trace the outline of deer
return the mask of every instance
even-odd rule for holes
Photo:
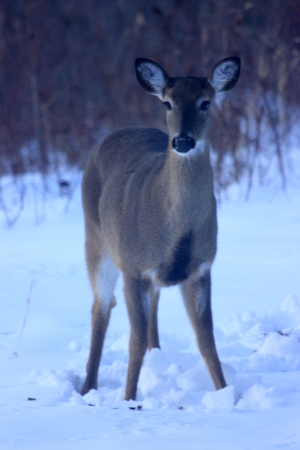
[[[131,127],[116,131],[109,135],[91,153],[86,163],[82,181],[82,197],[85,225],[85,251],[88,274],[94,297],[92,309],[92,329],[90,350],[86,371],[86,378],[81,392],[82,396],[97,387],[98,372],[105,336],[112,309],[116,304],[114,290],[119,274],[123,273],[124,293],[130,324],[129,360],[124,400],[135,400],[140,371],[147,349],[160,348],[157,317],[160,287],[179,285],[187,313],[195,333],[198,347],[207,367],[216,391],[227,386],[217,352],[213,331],[211,300],[211,267],[216,255],[217,245],[217,219],[210,154],[210,106],[218,92],[227,92],[234,87],[240,75],[240,57],[234,56],[222,60],[214,66],[209,77],[184,76],[170,77],[160,65],[148,59],[138,58],[135,62],[136,77],[141,87],[148,93],[158,97],[166,108],[167,134],[155,128]]]

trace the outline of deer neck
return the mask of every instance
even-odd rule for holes
[[[205,140],[200,144],[201,148],[196,149],[190,155],[184,156],[177,154],[171,147],[171,143],[169,142],[166,160],[160,178],[160,188],[164,194],[164,198],[167,203],[167,207],[175,211],[179,209],[186,209],[186,207],[197,207],[213,195],[213,183],[212,172],[209,153],[209,141]]]
[[[180,220],[188,226],[189,222],[195,218],[202,210],[203,220],[209,212],[213,201],[213,181],[209,153],[209,141],[204,143],[203,151],[199,151],[189,156],[183,156],[176,154],[169,144],[166,160],[160,175],[155,196],[161,200],[161,207],[163,211],[167,211],[168,221],[172,222]]]

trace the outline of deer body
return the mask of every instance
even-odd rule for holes
[[[226,387],[225,381],[217,354],[213,335],[210,296],[210,268],[216,253],[217,222],[212,173],[209,156],[209,117],[208,108],[217,90],[228,90],[236,83],[239,73],[239,58],[227,58],[214,67],[210,81],[204,78],[188,77],[171,78],[154,62],[140,58],[136,62],[137,78],[144,89],[160,98],[166,104],[169,136],[154,128],[129,128],[112,133],[90,156],[87,162],[82,183],[82,191],[86,236],[86,257],[89,276],[94,294],[94,301],[92,313],[92,339],[86,380],[82,390],[82,395],[97,386],[98,369],[106,330],[112,307],[116,304],[113,293],[119,272],[123,272],[125,297],[131,326],[130,353],[125,399],[135,399],[139,374],[146,348],[159,347],[157,324],[157,308],[160,287],[179,284],[188,314],[195,331],[199,348],[206,362],[216,389]]]

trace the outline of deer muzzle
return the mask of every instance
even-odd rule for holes
[[[175,137],[172,141],[172,145],[173,149],[177,151],[179,153],[187,153],[187,152],[195,147],[195,140],[192,138],[182,133],[177,137]]]

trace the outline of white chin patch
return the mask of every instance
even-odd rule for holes
[[[207,142],[204,138],[203,140],[197,141],[196,146],[192,149],[185,153],[179,152],[174,149],[173,148],[174,152],[183,158],[188,158],[196,156],[196,155],[205,153],[205,151],[207,147]]]

